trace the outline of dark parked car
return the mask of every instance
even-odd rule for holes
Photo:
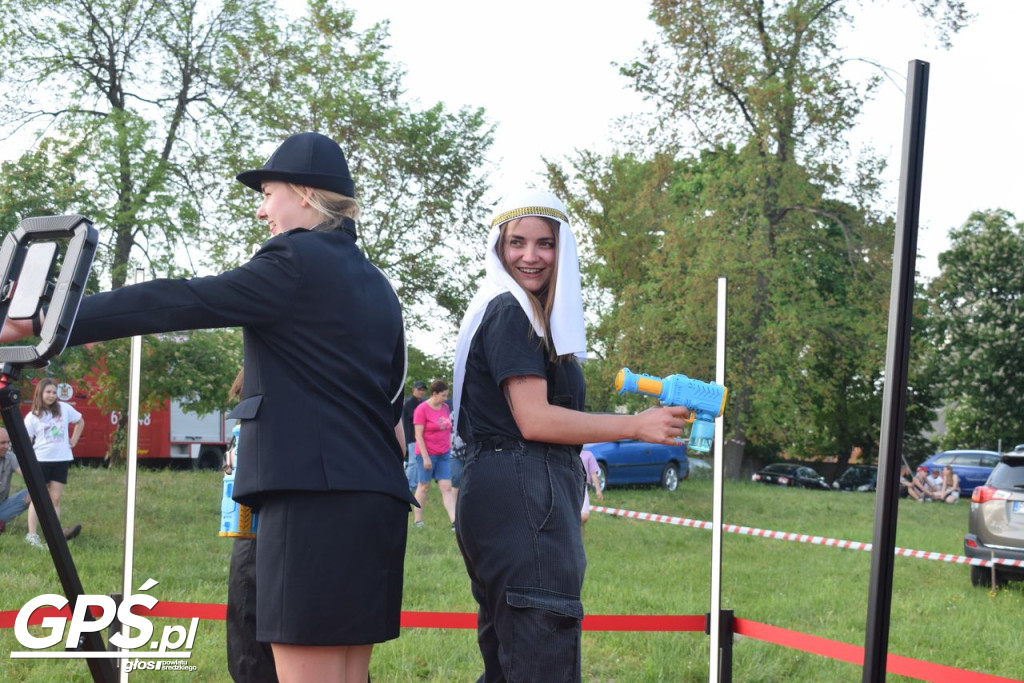
[[[689,466],[685,444],[669,446],[632,440],[617,441],[586,444],[583,448],[592,452],[600,468],[599,477],[602,491],[609,485],[640,484],[659,484],[671,491],[676,490],[679,482],[688,478]]]
[[[832,483],[832,487],[837,490],[846,491],[875,491],[877,484],[877,467],[866,465],[852,465],[844,471],[842,475]]]
[[[1024,452],[1004,453],[985,484],[974,489],[971,499],[969,518],[969,529],[964,541],[965,555],[972,558],[991,559],[993,555],[999,559],[1024,560]],[[1006,567],[996,565],[996,581],[1002,583],[1009,579],[1024,580],[1024,567]],[[976,586],[986,586],[991,584],[991,568],[971,565],[971,583]]]
[[[753,481],[767,484],[825,490],[829,490],[829,486],[818,472],[812,468],[804,465],[781,463],[774,463],[751,475]]]
[[[947,464],[951,465],[954,473],[958,475],[960,481],[961,495],[966,498],[971,495],[975,487],[983,485],[1000,459],[1000,454],[994,451],[982,450],[951,450],[938,453],[930,457],[918,466],[918,470],[924,469],[929,472],[933,469],[940,469]]]

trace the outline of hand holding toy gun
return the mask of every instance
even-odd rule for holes
[[[689,448],[700,453],[706,453],[710,451],[714,436],[714,420],[724,412],[727,393],[726,387],[713,382],[708,383],[693,379],[681,374],[670,375],[664,379],[644,374],[633,373],[628,368],[624,368],[616,375],[615,386],[619,394],[633,393],[657,397],[663,405],[686,406],[690,411],[689,421],[693,423],[690,435]]]

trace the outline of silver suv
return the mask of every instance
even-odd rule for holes
[[[1024,561],[1024,448],[1019,447],[1010,453],[1004,453],[983,486],[976,487],[972,494],[969,516],[969,530],[964,540],[965,556],[989,560],[993,558]],[[1001,584],[1011,579],[1024,580],[1024,566],[1014,567],[996,564],[996,583]],[[971,583],[976,586],[988,586],[991,582],[991,568],[971,565]]]

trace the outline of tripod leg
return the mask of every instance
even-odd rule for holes
[[[0,413],[8,433],[47,544],[59,579],[72,613],[79,598],[85,594],[61,527],[22,417],[18,409],[20,392],[5,384],[0,389]],[[86,659],[94,681],[115,682],[118,676],[112,660],[94,659]],[[82,637],[77,649],[93,652],[101,652],[105,650],[102,638],[98,632],[86,632]]]

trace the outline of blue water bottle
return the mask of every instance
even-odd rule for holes
[[[219,536],[230,537],[255,538],[258,525],[258,513],[254,512],[249,506],[239,504],[232,499],[235,476],[238,464],[237,456],[240,432],[240,427],[237,423],[233,429],[233,449],[236,455],[234,468],[230,474],[225,474],[223,481],[223,489],[221,509],[221,520]]]

